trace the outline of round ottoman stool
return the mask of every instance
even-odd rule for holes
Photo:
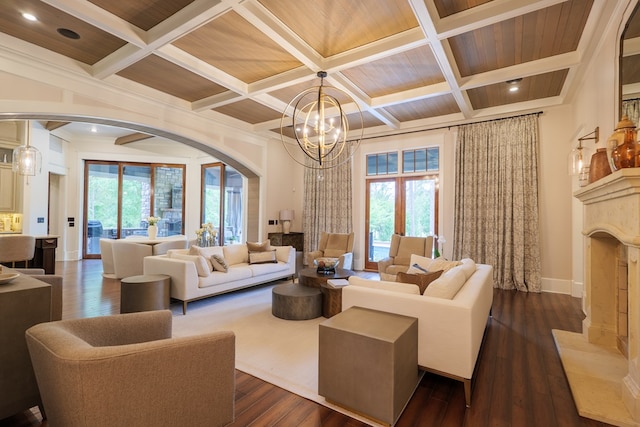
[[[138,275],[121,279],[121,296],[120,300],[121,306],[120,312],[123,313],[168,309],[170,305],[170,276],[166,275]]]
[[[272,314],[277,317],[288,320],[304,320],[316,318],[322,316],[322,292],[317,288],[311,288],[296,284],[285,284],[275,286],[272,290]]]

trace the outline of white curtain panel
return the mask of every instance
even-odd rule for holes
[[[320,236],[323,231],[333,233],[350,233],[352,229],[352,202],[353,198],[352,187],[352,157],[344,163],[329,169],[314,169],[306,167],[304,177],[304,195],[303,220],[305,260],[307,253],[318,249]]]
[[[480,263],[491,264],[494,268],[494,286],[503,289],[516,289],[520,291],[541,292],[540,267],[538,185],[538,114],[517,117],[460,126],[458,131],[455,162],[456,187],[454,225],[454,259],[469,257]]]

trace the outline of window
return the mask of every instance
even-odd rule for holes
[[[367,155],[367,176],[385,175],[398,173],[398,152],[390,152],[388,153],[384,153]]]
[[[117,239],[133,235],[147,235],[148,216],[156,216],[161,218],[158,224],[158,236],[167,236],[184,233],[183,228],[184,196],[182,191],[185,177],[185,165],[150,164],[117,162],[85,161],[85,195],[84,199],[85,209],[85,236],[83,252],[85,258],[96,258],[100,255],[99,238]]]
[[[218,244],[227,244],[238,243],[243,240],[243,176],[232,168],[222,163],[215,163],[202,165],[202,198],[201,215],[202,223],[211,223],[218,232]]]
[[[439,147],[402,150],[402,173],[398,174],[397,167],[398,152],[367,155],[368,177],[366,184],[366,230],[365,269],[377,270],[377,262],[388,255],[392,234],[423,237],[436,234],[438,229],[438,197]],[[387,167],[386,177],[379,177],[374,175],[384,175],[385,166],[394,163],[389,159],[395,159],[395,171],[390,173]]]

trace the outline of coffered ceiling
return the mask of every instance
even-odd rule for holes
[[[324,69],[328,74],[325,83],[346,91],[355,101],[344,105],[349,114],[361,108],[367,132],[388,132],[456,123],[535,110],[563,103],[571,93],[598,37],[597,26],[608,0],[180,0],[3,0],[0,6],[0,46],[11,49],[20,38],[21,53],[38,58],[63,58],[54,65],[77,64],[96,80],[110,79],[111,84],[134,80],[147,96],[151,87],[161,103],[167,101],[166,93],[186,103],[195,113],[214,112],[217,119],[262,133],[279,132],[281,115],[295,94],[320,82],[315,73]],[[20,14],[27,12],[37,17],[37,21],[26,21]]]

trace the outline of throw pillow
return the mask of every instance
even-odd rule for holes
[[[429,271],[443,270],[445,273],[453,268],[462,264],[460,261],[449,261],[442,257],[434,259],[429,268]]]
[[[263,252],[271,250],[270,245],[270,241],[269,239],[264,242],[246,242],[248,252]]]
[[[447,299],[453,299],[458,292],[464,285],[466,281],[466,277],[463,271],[459,269],[454,269],[442,275],[442,276],[431,283],[424,292],[423,295],[433,297]]]
[[[423,273],[426,271],[431,271],[431,264],[435,261],[432,259],[427,257],[421,256],[414,254],[412,254],[410,258],[410,264],[409,262],[410,267],[407,271],[407,273],[412,274],[418,274]]]
[[[211,270],[209,270],[207,263],[204,257],[198,255],[178,254],[173,254],[171,258],[187,261],[192,261],[195,265],[198,276],[203,277],[209,277]]]
[[[275,250],[268,250],[270,251],[252,252],[249,253],[249,264],[277,263]]]
[[[213,266],[214,270],[215,271],[228,272],[228,266],[226,262],[222,256],[218,255],[212,255],[210,260]]]
[[[403,283],[409,283],[417,285],[420,289],[420,294],[423,294],[425,290],[429,285],[430,283],[434,281],[442,275],[443,271],[442,270],[423,274],[410,274],[402,272],[398,272],[396,276],[396,281]]]
[[[210,272],[213,271],[213,266],[211,263],[210,259],[210,255],[208,255],[204,254],[202,248],[198,246],[192,245],[189,249],[189,255],[200,256],[202,256],[204,259]]]

